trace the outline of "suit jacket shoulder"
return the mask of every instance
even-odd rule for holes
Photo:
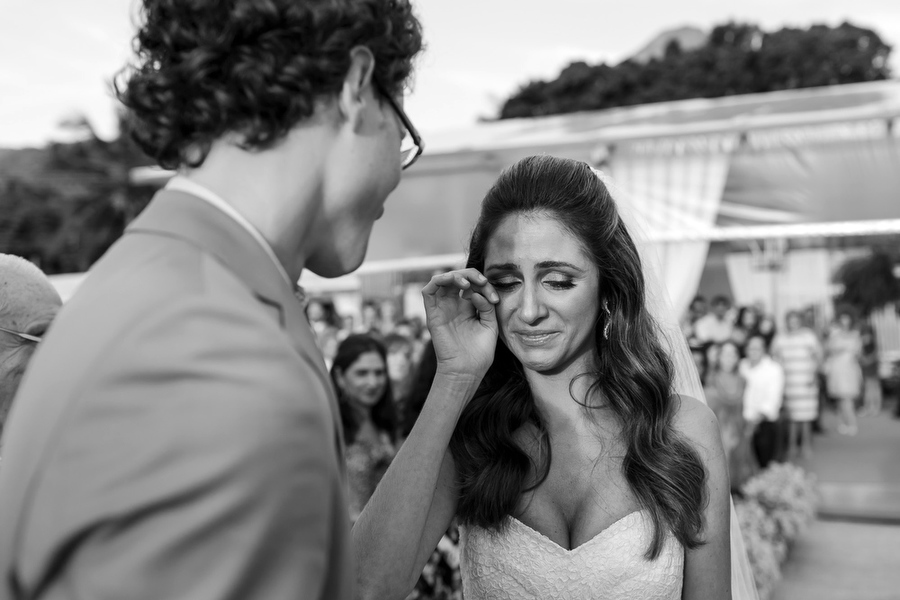
[[[330,382],[299,303],[263,250],[247,232],[206,202],[183,194],[162,193],[93,270],[77,295],[65,307],[37,353],[16,400],[0,475],[0,560],[4,582],[13,582],[35,597],[53,597],[60,589],[77,589],[87,597],[162,597],[223,598],[233,594],[256,598],[349,598],[353,594],[340,434]],[[11,588],[3,587],[0,598],[14,597]]]

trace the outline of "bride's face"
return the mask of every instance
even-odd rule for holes
[[[598,301],[599,277],[597,268],[577,238],[558,221],[545,213],[512,214],[503,220],[490,239],[486,247],[485,274],[500,296],[497,312],[501,338],[526,369],[544,373],[561,372],[573,366],[580,369],[595,353],[594,332],[600,310]]]

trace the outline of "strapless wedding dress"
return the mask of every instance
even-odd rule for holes
[[[644,556],[652,540],[652,520],[646,511],[636,511],[620,519],[590,540],[572,550],[568,550],[511,516],[507,528],[500,534],[478,527],[460,526],[460,557],[464,599],[469,600],[542,600],[558,598],[568,600],[679,600],[682,592],[684,555],[683,548],[674,536],[667,534],[661,554],[653,561],[648,561]]]

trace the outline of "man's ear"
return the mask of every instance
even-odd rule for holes
[[[366,102],[375,95],[373,76],[374,78],[375,59],[370,49],[364,46],[356,46],[350,50],[350,66],[345,76],[343,85],[338,98],[338,105],[342,116],[350,121],[355,130],[360,124]]]

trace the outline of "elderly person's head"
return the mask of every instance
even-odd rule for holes
[[[60,297],[44,273],[29,261],[16,256],[0,253],[0,435],[21,378],[37,344],[37,340],[43,335],[62,303]]]

